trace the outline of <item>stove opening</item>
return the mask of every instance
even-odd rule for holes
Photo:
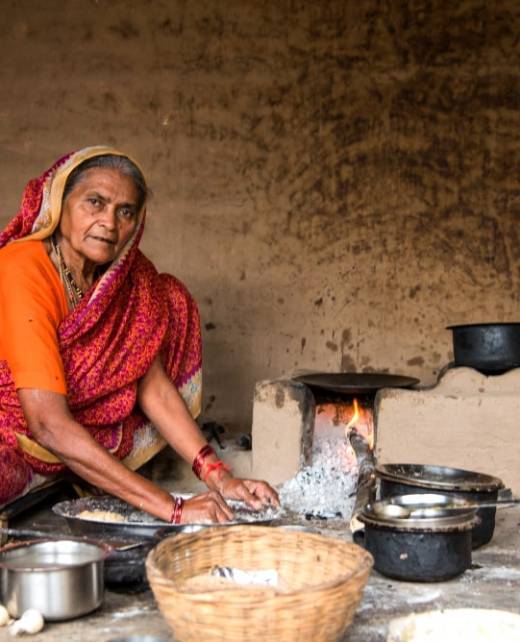
[[[354,430],[365,439],[372,450],[374,445],[374,435],[373,396],[366,395],[362,396],[337,398],[333,400],[316,400],[316,411],[312,443],[311,464],[320,459],[324,461],[327,459],[347,472],[357,476],[357,459],[349,439],[350,432]]]
[[[281,485],[280,492],[283,503],[309,519],[350,519],[356,496],[358,473],[358,464],[356,455],[350,443],[349,435],[354,429],[372,449],[374,444],[374,394],[350,396],[314,393],[316,405],[310,457],[307,463],[295,477]]]

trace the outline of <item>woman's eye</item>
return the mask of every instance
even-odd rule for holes
[[[91,198],[88,198],[89,203],[93,205],[95,207],[99,207],[100,203],[100,201],[98,198],[94,197],[89,197]]]
[[[134,218],[135,213],[133,209],[126,208],[122,208],[124,209],[119,210],[119,215],[121,218],[129,220]]]

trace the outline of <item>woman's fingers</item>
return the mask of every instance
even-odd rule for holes
[[[233,520],[234,516],[232,511],[222,495],[229,499],[241,500],[255,510],[260,510],[267,505],[280,506],[279,498],[275,490],[267,482],[260,481],[231,478],[225,482],[221,490],[222,494],[214,490],[198,495],[186,501],[183,508],[181,519],[181,523],[195,523],[212,522],[221,523]]]
[[[266,506],[271,505],[278,507],[280,506],[279,498],[276,492],[270,485],[263,481],[251,480],[245,479],[231,478],[221,487],[221,491],[225,498],[232,499],[241,500],[254,509],[259,510]]]
[[[222,495],[228,499],[240,500],[245,502],[249,506],[259,511],[264,505],[261,499],[259,498],[245,485],[244,480],[237,478],[230,478],[222,485],[221,490]]]
[[[280,501],[277,493],[267,482],[252,480],[243,480],[244,484],[250,492],[260,499],[263,505],[270,504],[280,508]]]
[[[220,494],[216,491],[210,491],[194,497],[186,501],[184,505],[181,519],[182,523],[190,523],[217,522],[222,523],[233,519],[233,513]]]
[[[264,503],[259,496],[256,496],[248,487],[244,480],[236,480],[241,483],[237,486],[237,491],[238,499],[242,499],[246,504],[256,510],[260,510],[264,505]]]
[[[213,501],[216,508],[216,516],[218,517],[217,521],[228,521],[234,518],[233,513],[219,492],[215,491],[210,492],[212,502]]]

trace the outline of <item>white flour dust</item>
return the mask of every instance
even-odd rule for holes
[[[304,467],[295,477],[278,487],[281,503],[283,508],[297,513],[327,518],[337,518],[350,519],[355,499],[355,494],[357,482],[357,467],[349,470],[345,463],[348,459],[347,453],[348,445],[344,439],[332,440],[322,440],[313,448],[312,465]]]

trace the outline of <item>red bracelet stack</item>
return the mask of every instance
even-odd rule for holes
[[[207,464],[204,476],[202,477],[202,481],[205,481],[209,474],[215,470],[219,471],[218,478],[220,479],[222,476],[222,471],[230,472],[230,467],[221,460],[217,460],[216,462],[211,462]]]
[[[230,468],[223,461],[219,460],[205,464],[206,458],[216,454],[213,448],[207,444],[202,448],[193,460],[192,469],[196,476],[203,481],[205,481],[209,474],[214,471],[219,471],[219,480],[221,477],[223,471],[230,472]]]
[[[209,456],[216,454],[213,448],[208,444],[202,448],[193,460],[192,469],[195,475],[200,479],[205,459]]]
[[[173,524],[179,524],[181,520],[182,511],[184,503],[184,499],[178,496],[175,500],[173,509],[170,521]]]

